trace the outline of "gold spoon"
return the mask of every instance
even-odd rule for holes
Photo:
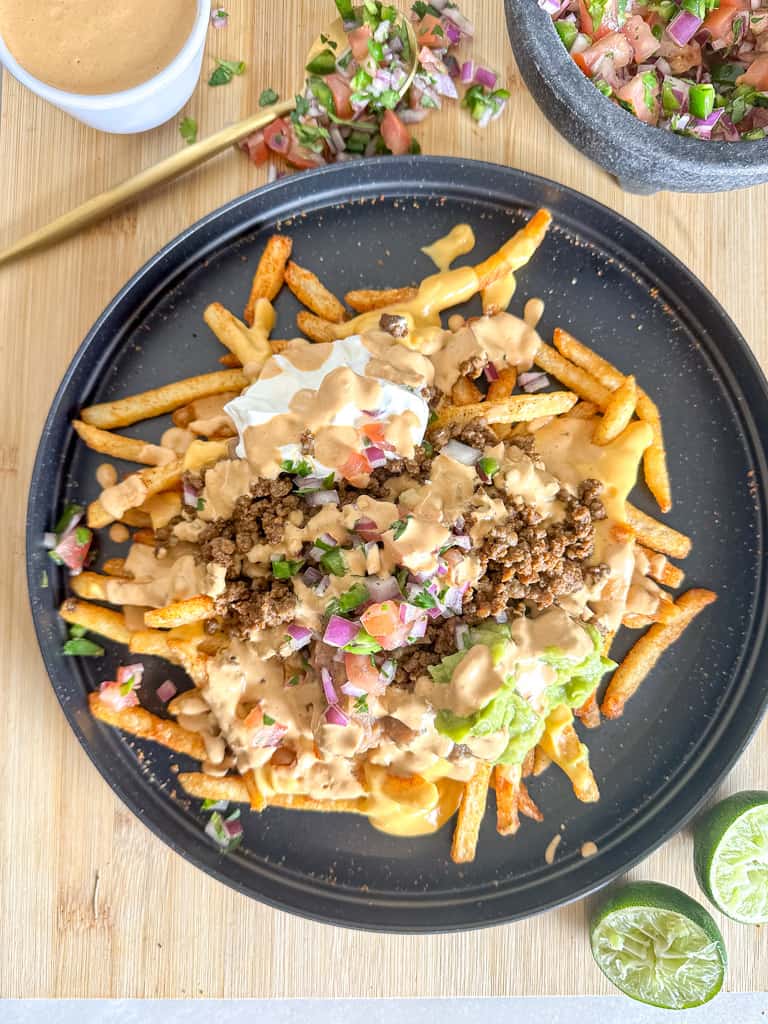
[[[59,241],[105,217],[149,190],[177,178],[294,109],[294,99],[277,103],[260,112],[183,149],[101,194],[93,197],[45,226],[30,233],[0,253],[0,266],[34,250]],[[307,53],[306,64],[310,64],[319,53],[329,47],[329,39],[337,43],[336,53],[342,54],[349,44],[340,17],[326,28],[314,42]],[[417,44],[413,27],[408,19],[403,17],[402,22],[407,30],[410,52],[409,73],[398,94],[402,96],[410,86],[417,67]]]

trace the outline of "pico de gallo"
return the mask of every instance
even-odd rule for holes
[[[768,134],[768,5],[765,0],[550,0],[539,0],[539,5],[552,16],[556,31],[579,68],[603,94],[645,123],[698,139],[734,142],[765,139]]]
[[[257,166],[278,155],[293,167],[301,169],[377,155],[419,153],[421,149],[411,130],[433,110],[441,108],[445,100],[460,100],[458,85],[467,86],[461,102],[481,128],[502,114],[510,93],[497,85],[496,73],[468,59],[460,64],[454,52],[462,41],[474,37],[474,26],[450,0],[414,3],[411,11],[412,37],[397,7],[374,0],[354,6],[351,0],[334,0],[344,23],[348,45],[343,50],[333,38],[321,37],[324,48],[309,61],[304,92],[296,97],[296,110],[246,139],[241,146]],[[412,49],[414,37],[417,45],[416,72],[409,87],[405,89],[414,56]],[[270,102],[277,102],[277,93],[269,89]]]

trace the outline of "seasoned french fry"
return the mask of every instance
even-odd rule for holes
[[[221,356],[220,355],[218,362],[223,366],[230,368],[239,368],[243,366],[240,361],[232,352],[228,352]]]
[[[132,541],[142,545],[154,547],[156,542],[154,531],[150,528],[146,529],[143,528],[138,530],[133,534]]]
[[[481,301],[484,315],[494,315],[507,309],[516,290],[517,284],[516,276],[512,271],[494,281],[481,291]]]
[[[182,508],[182,502],[181,495],[175,491],[164,491],[145,500],[141,507],[150,515],[152,529],[156,531],[168,525],[171,520],[180,515]]]
[[[248,795],[251,810],[258,813],[264,809],[266,805],[266,800],[264,795],[260,789],[254,771],[247,771],[243,777]]]
[[[282,352],[286,349],[293,339],[270,339],[270,345],[272,354],[278,354]]]
[[[576,395],[569,392],[554,392],[550,393],[516,395],[497,403],[485,402],[464,406],[446,405],[439,410],[437,418],[430,428],[434,430],[452,423],[467,423],[478,418],[484,418],[489,424],[523,422],[568,411],[576,402]]]
[[[572,418],[586,419],[590,419],[597,415],[600,410],[594,403],[581,400],[573,407],[569,414]]]
[[[225,392],[217,396],[210,396],[204,399],[199,399],[174,411],[172,418],[174,426],[183,429],[187,429],[197,421],[207,419],[216,416],[224,415],[224,406],[238,396],[238,392]]]
[[[67,598],[60,607],[59,614],[64,621],[84,627],[88,631],[122,644],[129,644],[131,635],[126,624],[124,613],[73,598]]]
[[[635,533],[638,541],[644,546],[672,557],[679,558],[685,558],[690,553],[692,545],[690,538],[642,512],[633,505],[627,501],[625,511],[627,522]]]
[[[326,320],[336,323],[342,322],[346,317],[346,311],[343,305],[334,294],[327,289],[320,280],[317,275],[292,261],[287,264],[285,272],[285,283],[298,300],[313,313]]]
[[[539,745],[537,745],[534,750],[534,758],[533,773],[534,777],[541,775],[552,763],[551,759]]]
[[[501,835],[511,835],[517,832],[520,824],[518,810],[518,799],[521,783],[521,765],[497,765],[494,770],[494,786],[496,794],[497,820],[497,832]]]
[[[185,600],[177,601],[163,607],[145,612],[144,617],[145,625],[150,628],[170,629],[211,618],[215,615],[213,599],[206,595],[200,595]]]
[[[647,616],[642,614],[628,612],[623,615],[622,620],[622,625],[626,628],[636,630],[646,628],[651,625],[653,620]]]
[[[521,767],[521,777],[524,779],[530,776],[533,772],[534,760],[534,752],[532,748],[524,757]]]
[[[716,600],[716,594],[706,589],[691,589],[680,596],[675,603],[680,613],[675,620],[667,624],[654,624],[634,645],[612,676],[601,707],[602,713],[609,719],[618,718],[623,712],[626,704],[647,677],[665,650],[677,641],[687,627],[702,610]]]
[[[521,781],[519,786],[518,801],[519,812],[525,816],[535,821],[540,822],[544,820],[544,815],[531,797],[527,789],[525,782]]]
[[[174,461],[160,466],[153,466],[129,475],[126,479],[111,487],[104,489],[99,499],[88,506],[88,525],[93,528],[99,528],[107,525],[115,519],[121,519],[128,509],[140,506],[150,497],[163,491],[169,490],[180,484],[185,465],[182,459],[174,459]]]
[[[260,369],[272,353],[267,337],[274,326],[275,318],[274,310],[267,299],[258,299],[255,306],[253,326],[249,327],[218,302],[211,303],[204,311],[204,320],[220,342],[234,354],[250,376],[256,369]]]
[[[678,567],[669,562],[665,555],[647,548],[641,548],[642,554],[647,558],[649,566],[648,575],[658,583],[673,589],[678,588],[684,580],[685,576],[684,572]]]
[[[312,341],[316,342],[327,343],[337,340],[338,334],[338,329],[335,323],[323,319],[305,311],[297,313],[297,325],[300,331]]]
[[[229,391],[242,391],[251,381],[239,370],[224,370],[180,380],[139,394],[110,402],[95,405],[81,409],[81,418],[85,423],[107,430],[130,425],[136,422],[165,414],[198,398]]]
[[[111,457],[153,466],[161,465],[173,460],[173,453],[159,445],[153,444],[106,431],[77,419],[74,419],[72,425],[78,435],[90,449]]]
[[[511,396],[514,391],[517,381],[517,371],[515,367],[506,367],[499,371],[498,379],[490,383],[487,392],[487,401],[493,403],[497,403],[505,400]]]
[[[188,795],[201,799],[226,800],[235,803],[249,803],[250,799],[245,776],[231,775],[216,779],[203,773],[194,773],[178,773],[179,783]],[[268,799],[268,806],[329,813],[365,813],[365,798],[337,800],[318,800],[298,794],[271,794]]]
[[[139,528],[147,528],[151,526],[151,520],[148,514],[139,509],[127,509],[119,520],[127,526]]]
[[[574,713],[586,727],[591,729],[599,726],[601,722],[600,713],[597,698],[597,692],[596,689]]]
[[[204,743],[200,735],[186,730],[174,721],[160,718],[140,706],[135,706],[116,710],[100,700],[98,692],[88,694],[89,707],[92,714],[96,719],[136,737],[156,742],[176,752],[201,761],[207,757]]]
[[[478,278],[478,290],[484,289],[510,272],[514,273],[528,263],[544,239],[552,218],[548,210],[540,208],[528,221],[525,226],[507,241],[497,252],[475,267]]]
[[[577,799],[583,802],[596,802],[599,798],[599,791],[589,764],[589,755],[586,747],[579,739],[573,725],[573,714],[566,705],[559,705],[551,711],[546,721],[545,730],[540,741],[540,745],[549,758],[562,769],[571,781]]]
[[[116,557],[105,560],[103,567],[103,571],[105,575],[115,577],[126,578],[127,574],[125,568],[125,558]]]
[[[150,655],[163,658],[178,664],[178,659],[168,643],[168,632],[152,629],[137,630],[130,635],[129,646],[131,653],[137,654]]]
[[[585,370],[564,358],[557,350],[543,343],[535,354],[534,361],[536,365],[572,390],[581,398],[593,403],[602,410],[606,408],[610,397],[610,391],[601,384]]]
[[[413,300],[418,292],[416,287],[404,287],[384,290],[354,290],[347,293],[344,298],[347,305],[357,313],[366,313],[387,306],[407,303]]]
[[[103,601],[107,600],[106,595],[106,589],[107,577],[94,572],[86,571],[70,578],[70,585],[74,593],[79,597],[89,600],[94,600]]]
[[[466,784],[463,796],[459,807],[456,827],[454,832],[451,851],[451,858],[456,863],[467,863],[474,860],[480,827],[485,811],[492,766],[486,762],[480,760],[476,766],[474,775]]]
[[[478,403],[484,400],[483,394],[469,377],[464,376],[459,378],[453,386],[451,393],[451,400],[455,406],[464,406]]]
[[[253,279],[249,298],[244,311],[245,324],[253,325],[256,304],[259,299],[265,299],[271,302],[276,298],[284,282],[286,264],[292,252],[292,238],[281,235],[272,235],[268,241],[262,254]]]
[[[611,395],[605,408],[603,416],[598,421],[593,434],[593,443],[601,446],[609,444],[619,436],[629,424],[635,411],[637,400],[637,388],[634,376],[630,375],[623,382]]]

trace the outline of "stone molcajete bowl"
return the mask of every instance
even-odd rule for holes
[[[743,143],[709,142],[681,136],[644,124],[603,96],[573,62],[554,29],[549,15],[538,6],[537,0],[505,0],[508,29],[518,67],[531,93],[546,116],[569,142],[616,177],[623,188],[634,193],[648,194],[661,190],[684,192],[717,192],[747,187],[768,181],[768,139]]]

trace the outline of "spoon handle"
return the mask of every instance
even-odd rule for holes
[[[293,109],[295,101],[291,100],[277,104],[179,151],[162,161],[83,203],[45,226],[30,233],[0,253],[0,265],[34,250],[56,242],[101,219],[151,189],[177,178]]]

